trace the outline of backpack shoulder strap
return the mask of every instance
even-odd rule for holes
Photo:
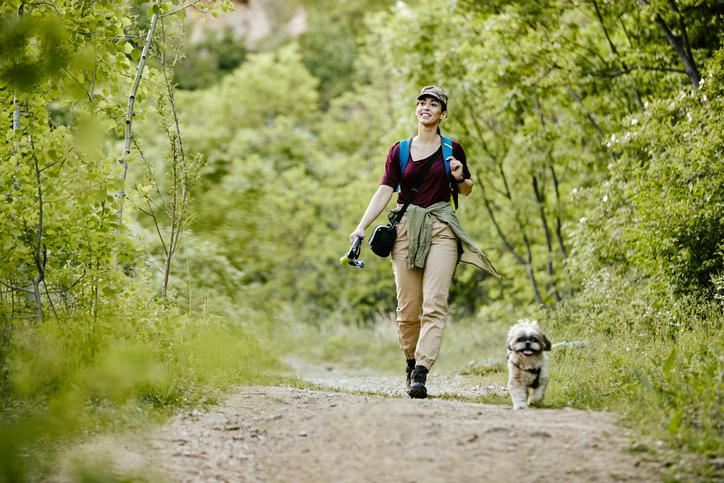
[[[451,193],[451,202],[455,211],[458,209],[458,193],[456,185],[454,182],[451,172],[450,164],[447,158],[453,156],[452,139],[442,136],[441,136],[443,156],[449,188]]]
[[[402,181],[407,163],[408,163],[410,154],[410,146],[412,138],[401,140],[399,150],[399,158],[401,173],[400,177],[400,181],[398,185],[398,193],[401,189]]]
[[[441,136],[442,145],[443,153],[443,157],[445,164],[447,178],[449,183],[453,181],[449,162],[447,158],[453,155],[452,147],[452,143],[451,139],[443,136]]]

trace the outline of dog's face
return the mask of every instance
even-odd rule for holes
[[[551,343],[538,326],[537,321],[529,322],[521,321],[509,329],[508,335],[507,346],[508,351],[527,357],[541,354],[542,352],[551,350]]]

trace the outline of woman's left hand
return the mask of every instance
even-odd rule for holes
[[[457,180],[463,179],[463,164],[452,156],[449,156],[446,160],[449,162],[451,173],[453,177]]]

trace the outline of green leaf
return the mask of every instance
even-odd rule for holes
[[[132,53],[131,51],[131,56],[134,61],[138,61],[140,59],[141,55],[141,51],[137,49],[133,49]]]
[[[652,393],[654,388],[653,387],[653,386],[646,376],[638,370],[634,369],[633,371],[635,375],[639,381],[646,389],[648,393]]]
[[[178,18],[182,20],[186,18],[186,10],[185,8],[181,8],[177,14]]]
[[[673,417],[668,427],[669,432],[672,437],[676,435],[680,427],[681,422],[683,415],[685,411],[681,410]]]
[[[669,373],[673,367],[674,364],[676,359],[676,350],[674,347],[667,359],[664,363],[662,369],[664,373]]]

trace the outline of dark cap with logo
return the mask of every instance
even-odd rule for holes
[[[444,107],[447,107],[448,96],[442,88],[435,86],[427,86],[422,89],[420,95],[416,98],[419,100],[425,97],[431,97],[438,100],[442,102]]]

